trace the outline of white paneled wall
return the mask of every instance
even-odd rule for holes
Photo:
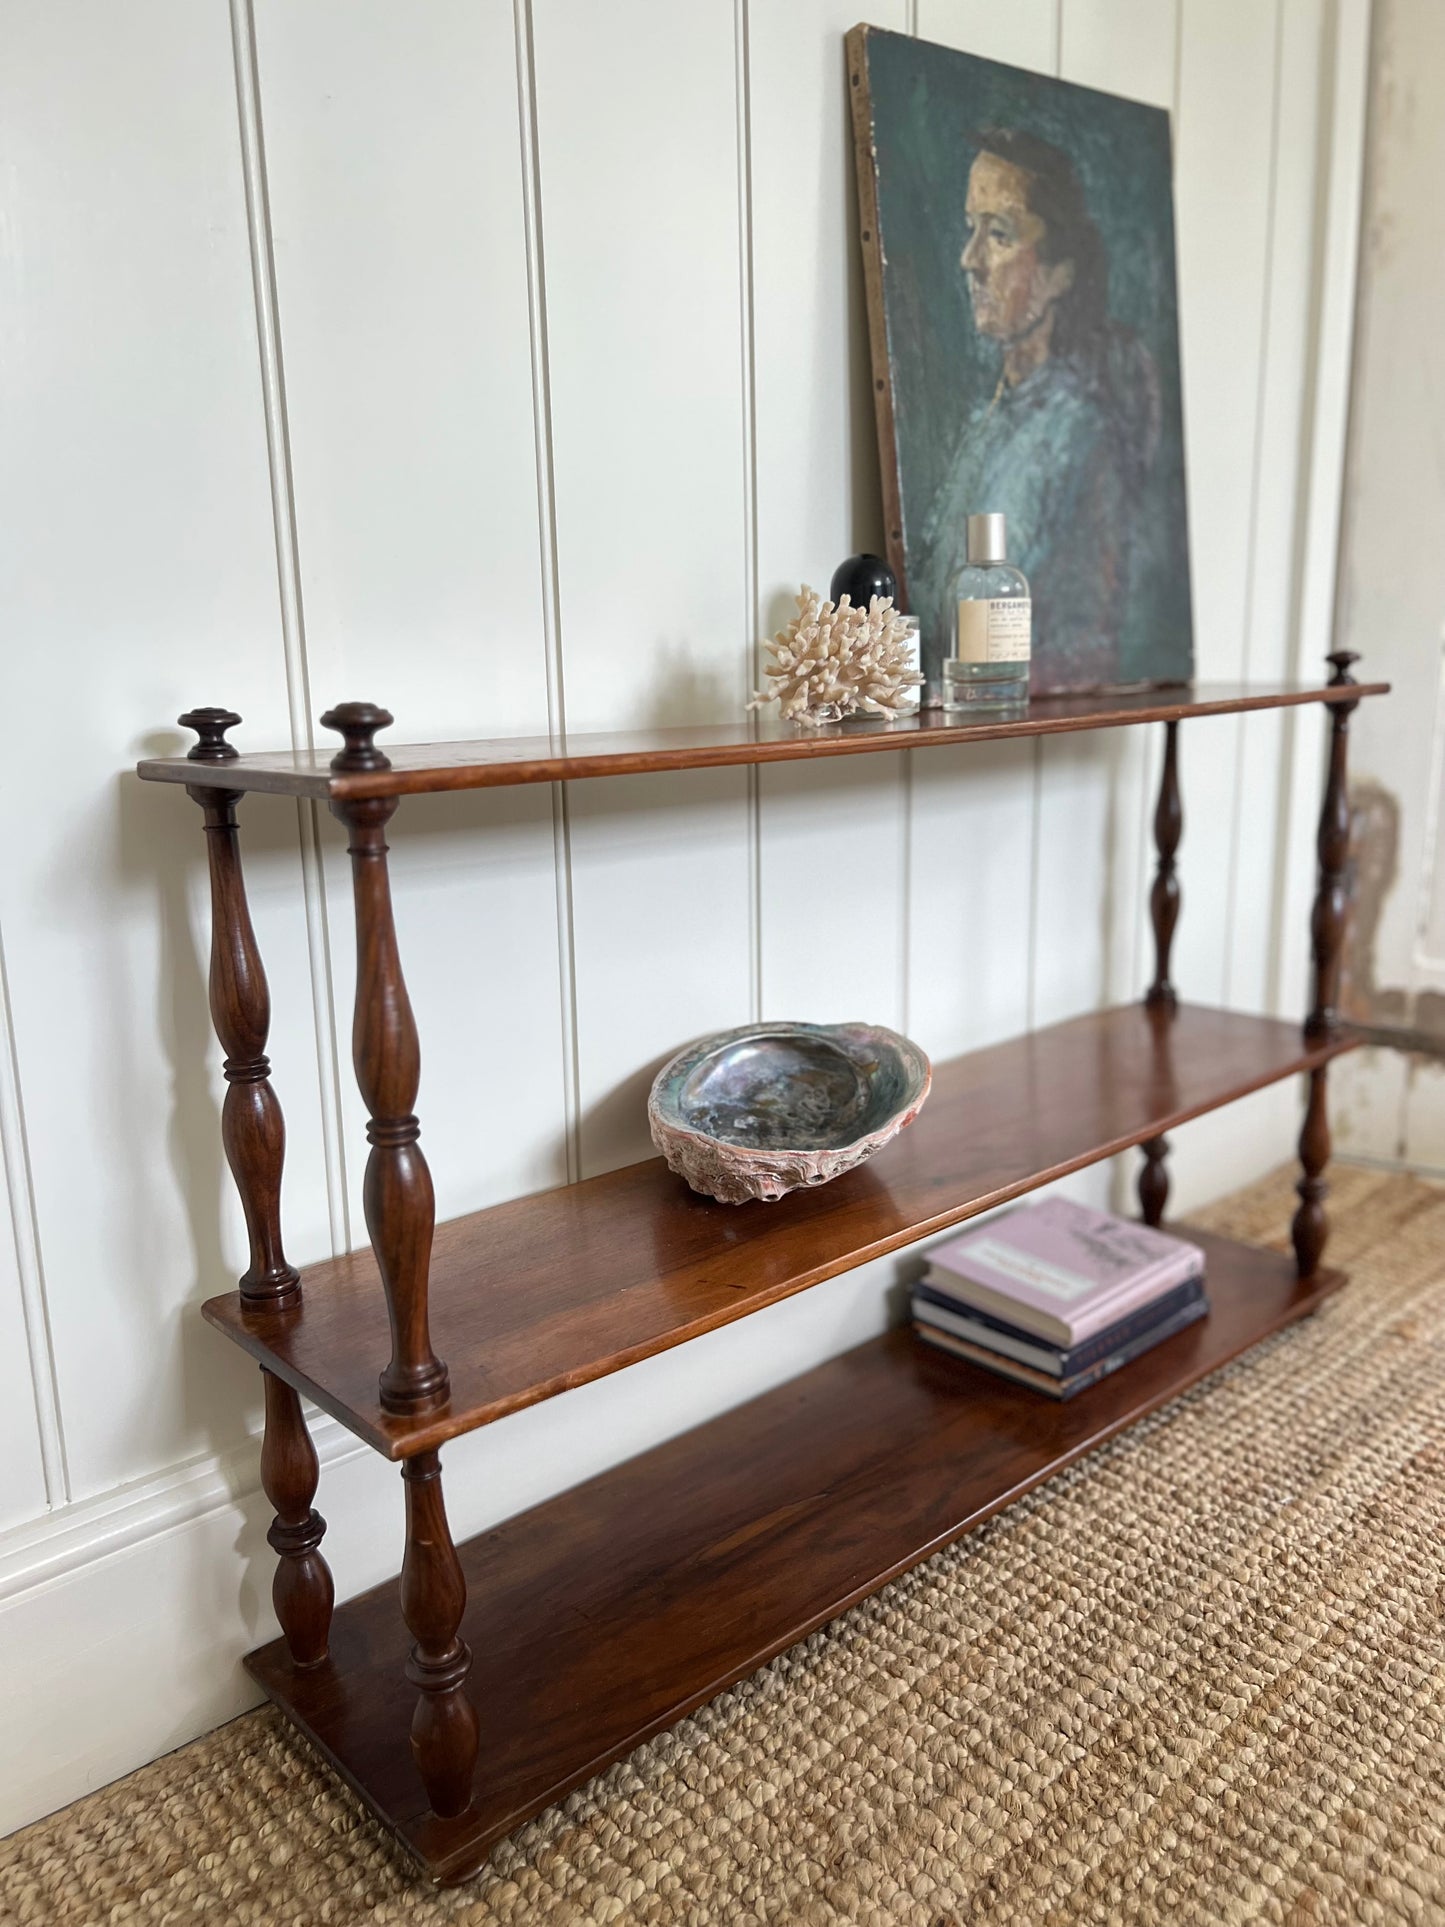
[[[237,1657],[266,1631],[269,1570],[255,1485],[256,1375],[196,1314],[242,1265],[240,1221],[218,1149],[218,1063],[205,1012],[207,916],[198,814],[126,773],[137,754],[182,743],[169,719],[198,702],[236,706],[250,746],[312,741],[329,702],[365,696],[396,711],[396,740],[736,715],[791,593],[882,535],[841,44],[857,0],[434,0],[406,10],[381,0],[0,0],[0,543],[7,631],[0,1106],[9,1215],[0,1235],[0,1828],[69,1799],[249,1702]],[[1156,743],[1138,734],[408,802],[393,827],[396,912],[424,1049],[420,1112],[442,1212],[456,1212],[647,1154],[642,1097],[656,1062],[691,1035],[759,1013],[900,1023],[940,1057],[1140,990]],[[1330,593],[1358,152],[1366,0],[880,0],[875,22],[1159,103],[1174,110],[1199,671],[1208,678],[1310,673]],[[349,1078],[350,898],[339,826],[310,808],[252,798],[241,815],[252,902],[276,1004],[271,1052],[290,1134],[284,1221],[290,1255],[305,1263],[360,1237],[361,1111]],[[447,1456],[454,1523],[469,1532],[854,1343],[886,1322],[892,1259],[459,1443]],[[1316,729],[1251,718],[1185,731],[1185,906],[1175,974],[1195,998],[1297,1009],[1303,950],[1279,909],[1307,902]],[[329,1550],[344,1594],[394,1569],[400,1511],[393,1473],[321,1424]],[[1295,1094],[1282,1090],[1179,1135],[1177,1196],[1186,1205],[1286,1154]],[[1102,1198],[1106,1169],[1073,1182]]]

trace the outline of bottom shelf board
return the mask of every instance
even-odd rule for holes
[[[924,1348],[906,1332],[892,1332],[496,1527],[459,1547],[470,1599],[462,1630],[475,1658],[468,1686],[481,1719],[482,1743],[473,1806],[451,1821],[431,1815],[409,1753],[409,1727],[416,1695],[402,1677],[408,1642],[393,1581],[338,1607],[328,1661],[297,1673],[279,1639],[249,1655],[249,1671],[437,1881],[456,1881],[480,1869],[492,1844],[574,1787],[1031,1488],[1283,1326],[1312,1311],[1346,1280],[1331,1270],[1299,1283],[1287,1257],[1190,1231],[1207,1252],[1210,1316],[1070,1401],[1061,1403]]]

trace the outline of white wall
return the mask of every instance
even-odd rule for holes
[[[1341,645],[1359,651],[1369,672],[1392,679],[1396,693],[1389,703],[1366,708],[1353,726],[1352,771],[1360,820],[1358,853],[1368,881],[1350,949],[1349,1015],[1364,1023],[1422,1036],[1434,1054],[1370,1049],[1342,1067],[1338,1141],[1352,1153],[1445,1176],[1445,588],[1445,343],[1440,322],[1445,296],[1445,12],[1435,0],[1378,0],[1374,22],[1358,330],[1342,540],[1337,628]]]
[[[269,1565],[255,1483],[256,1374],[196,1314],[245,1262],[217,1133],[218,1066],[204,1007],[207,914],[197,812],[126,774],[137,754],[182,745],[168,719],[197,702],[236,706],[250,747],[308,741],[327,702],[364,695],[395,710],[397,740],[734,714],[753,678],[753,644],[794,588],[880,536],[841,45],[858,0],[428,0],[233,0],[2,0],[0,30],[6,696],[0,1102],[11,1224],[0,1271],[0,1828],[67,1800],[248,1703],[238,1655],[268,1631]],[[646,1154],[641,1098],[656,1061],[694,1033],[760,1013],[886,1019],[941,1056],[1140,990],[1155,743],[1137,732],[755,772],[726,771],[407,803],[393,829],[395,904],[425,1055],[420,1111],[442,1212],[455,1212]],[[1164,104],[1175,112],[1190,492],[1201,678],[1316,674],[1333,579],[1365,0],[879,0],[875,21]],[[361,1111],[349,1080],[350,904],[338,826],[309,807],[253,798],[242,809],[252,904],[274,991],[273,1061],[289,1127],[286,1244],[305,1263],[360,1237]],[[1184,732],[1185,907],[1175,960],[1186,995],[1261,1008],[1300,1008],[1319,717],[1204,722]],[[467,1533],[877,1330],[891,1260],[461,1442],[447,1454],[452,1518]],[[328,1551],[343,1595],[396,1569],[401,1527],[394,1472],[320,1425]],[[1177,1198],[1186,1206],[1288,1154],[1296,1094],[1285,1089],[1179,1134]]]

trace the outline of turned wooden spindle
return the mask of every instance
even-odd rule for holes
[[[1156,1228],[1162,1223],[1169,1193],[1170,1183],[1166,1160],[1170,1148],[1168,1139],[1161,1135],[1144,1141],[1140,1147],[1145,1160],[1138,1177],[1138,1193],[1143,1223]]]
[[[196,784],[187,792],[203,810],[208,854],[212,916],[209,989],[211,1018],[223,1049],[226,1090],[221,1117],[223,1146],[242,1204],[249,1240],[249,1267],[239,1282],[240,1296],[250,1306],[280,1308],[300,1303],[299,1275],[284,1257],[280,1225],[280,1196],[285,1147],[284,1117],[271,1083],[266,1047],[270,1020],[269,990],[249,913],[240,858],[236,809],[242,792]],[[241,720],[234,712],[207,707],[185,713],[177,720],[200,737],[187,759],[202,764],[224,764],[238,755],[224,734]]]
[[[1331,731],[1327,775],[1317,835],[1318,883],[1311,921],[1313,975],[1310,1012],[1305,1025],[1306,1035],[1314,1039],[1331,1035],[1338,1028],[1337,1002],[1343,940],[1349,905],[1347,873],[1350,833],[1347,769],[1348,723],[1359,698],[1333,703],[1330,712]],[[1333,669],[1329,686],[1355,685],[1349,666],[1359,659],[1353,651],[1336,651],[1328,657]]]
[[[471,1651],[457,1633],[466,1604],[465,1581],[449,1530],[443,1500],[439,1454],[433,1450],[406,1460],[402,1469],[406,1499],[406,1544],[400,1584],[403,1615],[415,1641],[406,1669],[407,1679],[420,1691],[410,1731],[413,1756],[435,1814],[453,1817],[468,1807],[479,1743],[479,1719],[464,1686],[471,1666]]]
[[[1298,1275],[1303,1278],[1311,1277],[1318,1268],[1328,1237],[1328,1218],[1323,1204],[1330,1188],[1322,1175],[1331,1154],[1331,1137],[1328,1115],[1325,1066],[1310,1072],[1308,1101],[1298,1149],[1303,1173],[1296,1187],[1300,1202],[1293,1219],[1291,1230]]]
[[[296,1391],[263,1367],[266,1419],[261,1458],[262,1487],[276,1514],[266,1538],[279,1557],[272,1588],[273,1605],[294,1664],[302,1668],[317,1665],[327,1657],[334,1593],[332,1575],[319,1549],[327,1524],[313,1506],[319,1475],[318,1461]]]
[[[1178,721],[1166,722],[1165,756],[1153,824],[1157,858],[1156,873],[1151,891],[1150,905],[1155,945],[1155,975],[1144,1000],[1150,1006],[1172,1010],[1177,1004],[1177,995],[1170,978],[1170,955],[1181,902],[1181,890],[1176,874],[1176,855],[1182,836],[1183,816],[1178,774]]]
[[[352,1054],[358,1084],[369,1114],[368,1139],[371,1147],[362,1188],[366,1223],[383,1282],[391,1327],[392,1354],[380,1377],[381,1403],[391,1412],[412,1413],[445,1403],[449,1392],[448,1370],[431,1349],[428,1316],[428,1277],[435,1218],[434,1192],[429,1169],[419,1144],[420,1125],[414,1109],[420,1078],[419,1038],[401,967],[390,893],[385,829],[398,804],[394,796],[333,801],[332,810],[348,828],[355,903],[357,961]],[[394,720],[389,712],[368,703],[340,704],[321,717],[323,726],[342,732],[346,744],[330,764],[337,773],[386,770],[391,764],[372,738]]]
[[[1318,880],[1311,918],[1312,966],[1311,1006],[1304,1027],[1306,1039],[1315,1043],[1333,1037],[1339,1026],[1337,1003],[1342,948],[1349,908],[1348,870],[1350,831],[1347,778],[1348,723],[1359,698],[1335,702],[1330,709],[1330,741],[1325,787],[1317,834]],[[1329,1232],[1324,1202],[1330,1189],[1322,1174],[1330,1157],[1331,1143],[1327,1102],[1327,1069],[1322,1065],[1310,1073],[1307,1107],[1298,1147],[1302,1175],[1296,1187],[1300,1200],[1291,1229],[1299,1276],[1310,1277],[1319,1266]],[[1359,657],[1352,651],[1332,651],[1330,687],[1354,686],[1350,668]]]

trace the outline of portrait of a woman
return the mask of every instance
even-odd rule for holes
[[[904,60],[944,63],[909,91],[907,121],[891,145],[878,103],[878,47],[902,37],[870,33],[884,296],[890,298],[888,341],[902,573],[923,629],[925,665],[932,675],[953,646],[953,579],[963,560],[967,516],[997,510],[1007,515],[1009,558],[1031,580],[1034,633],[1032,683],[1036,691],[1180,680],[1190,673],[1191,642],[1166,118],[1155,110],[1032,77],[957,53],[903,41]],[[1114,196],[1100,188],[1119,129],[1106,125],[1119,111],[1163,121],[1164,178],[1141,197],[1138,180]],[[1007,106],[1011,90],[1025,111],[967,122],[969,108]],[[1158,168],[1157,123],[1147,160]],[[1075,160],[1076,151],[1089,157],[1093,181]],[[909,220],[895,213],[906,196]]]

